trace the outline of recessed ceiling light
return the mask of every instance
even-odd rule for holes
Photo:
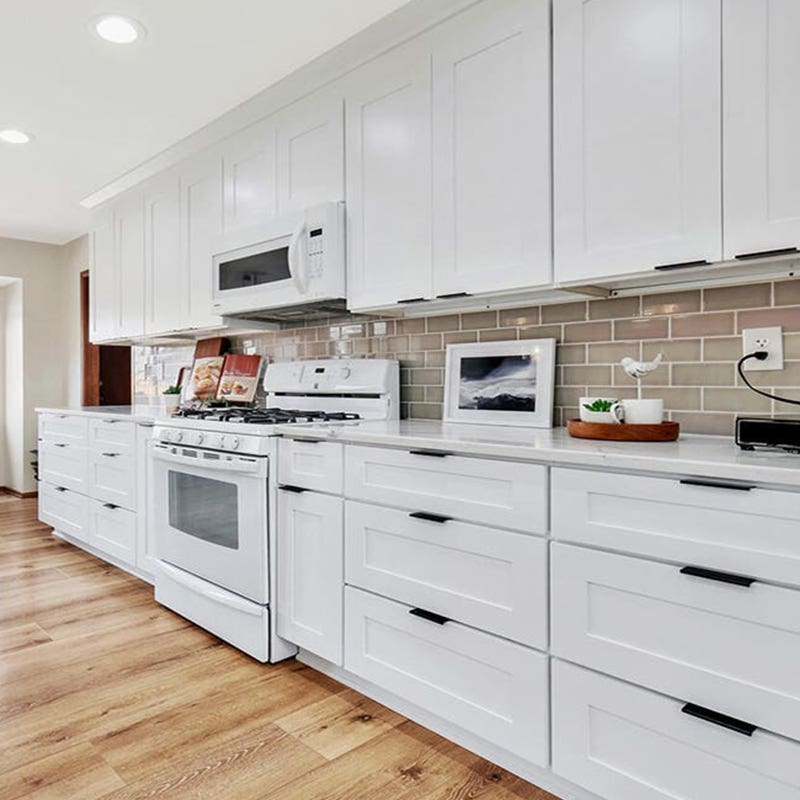
[[[4,129],[0,131],[0,140],[9,144],[25,144],[30,142],[32,138],[31,135],[20,130],[16,129]]]
[[[117,44],[132,44],[145,35],[144,27],[137,21],[131,18],[119,15],[105,15],[97,19],[94,24],[96,33],[105,40]]]

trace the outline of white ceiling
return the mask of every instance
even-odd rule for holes
[[[89,213],[78,201],[123,174],[407,2],[403,0],[131,0],[0,0],[0,129],[13,126],[34,134],[34,142],[24,146],[0,145],[0,236],[63,244],[88,228]],[[112,45],[98,38],[90,28],[91,20],[104,13],[128,14],[141,22],[148,32],[143,42],[129,46]]]

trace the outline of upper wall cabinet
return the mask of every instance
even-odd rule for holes
[[[116,334],[121,338],[139,336],[144,332],[144,304],[145,282],[144,253],[144,223],[143,202],[141,194],[135,191],[125,197],[114,207],[114,259],[119,281],[119,293],[117,301],[120,308],[120,323]]]
[[[436,31],[433,52],[434,221],[434,291],[436,295],[497,291],[551,283],[550,132],[550,30],[548,0],[492,0],[473,7]]]
[[[559,0],[554,3],[554,194],[555,280],[576,281],[634,273],[685,262],[718,261],[721,257],[721,105],[720,0]]]
[[[344,196],[344,135],[343,102],[341,94],[332,92],[323,94],[318,93],[291,105],[273,119],[277,130],[277,164],[278,210],[280,214],[296,211],[324,202],[342,200]]]
[[[229,138],[224,144],[222,152],[223,174],[223,233],[259,225],[277,213],[276,168],[276,132],[271,119],[253,125]]]
[[[429,51],[415,42],[370,62],[353,75],[346,94],[346,138],[348,246],[348,299],[350,308],[365,308],[430,298],[432,294],[431,65]]]
[[[800,4],[795,0],[727,0],[723,3],[724,137],[725,257],[729,258],[754,253],[800,247],[800,147],[797,140],[800,127],[800,104],[797,97],[800,80],[800,50],[796,39],[800,28]]]
[[[114,256],[114,229],[113,216],[110,211],[105,211],[95,220],[94,227],[90,233],[90,338],[92,342],[111,339],[117,335],[120,323],[120,294],[119,277]]]

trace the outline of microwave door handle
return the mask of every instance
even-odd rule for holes
[[[290,274],[297,291],[304,296],[307,290],[308,278],[308,269],[307,260],[303,251],[302,243],[306,229],[305,220],[298,225],[291,238],[288,251],[288,265]]]

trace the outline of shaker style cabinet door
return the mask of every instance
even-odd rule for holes
[[[416,41],[367,63],[352,75],[346,91],[346,152],[347,174],[346,191],[348,226],[348,292],[350,309],[365,309],[430,298],[432,294],[431,105],[431,64],[428,50]]]
[[[138,336],[144,334],[144,299],[145,283],[144,246],[144,225],[143,202],[140,194],[136,193],[125,197],[115,206],[114,217],[114,240],[115,260],[119,274],[120,296],[120,326],[117,332],[120,337]]]
[[[278,209],[280,214],[299,211],[323,202],[338,201],[344,199],[344,133],[343,100],[339,92],[326,90],[325,94],[317,93],[291,105],[281,113],[275,121],[277,132],[277,159]]]
[[[550,176],[550,28],[548,0],[490,0],[463,13],[436,31],[433,49],[434,226],[434,290],[436,295],[502,291],[552,282]]]
[[[181,235],[182,255],[188,280],[186,289],[188,301],[187,322],[188,327],[203,328],[221,324],[221,318],[212,313],[213,278],[212,271],[212,249],[220,234],[222,226],[222,159],[220,153],[212,152],[193,159],[181,169]]]
[[[343,660],[343,498],[303,491],[295,492],[284,489],[278,492],[278,590],[277,631],[279,636],[333,663],[341,665]]]
[[[119,275],[116,265],[114,249],[114,227],[112,215],[108,212],[97,220],[90,234],[90,338],[93,343],[100,342],[114,338],[117,334],[120,323],[120,294]]]
[[[720,0],[559,0],[553,4],[554,56],[554,184],[555,280],[565,282],[652,271],[655,267],[717,260],[721,259],[721,157],[720,132],[721,105]]]
[[[723,84],[724,199],[725,217],[724,237],[726,258],[800,247],[800,149],[797,138],[800,125],[800,108],[797,93],[800,82],[800,50],[796,44],[800,27],[800,4],[794,0],[726,0],[723,4]]]
[[[144,192],[145,285],[145,332],[149,334],[171,331],[185,327],[188,281],[185,264],[181,258],[180,237],[180,187],[177,174],[169,174],[153,182]]]

